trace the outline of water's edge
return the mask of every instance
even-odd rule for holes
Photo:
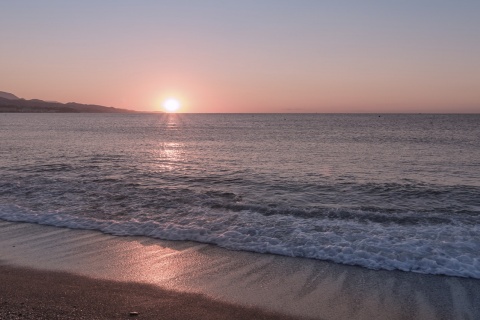
[[[32,223],[41,225],[83,230],[93,230],[115,236],[142,236],[160,240],[177,241],[188,241],[216,245],[222,248],[237,251],[242,251],[313,259],[332,262],[338,264],[357,266],[373,270],[397,270],[424,274],[441,275],[480,279],[480,267],[477,259],[463,259],[450,258],[452,261],[443,261],[444,265],[440,265],[433,259],[421,258],[417,261],[408,258],[406,254],[399,256],[394,253],[391,259],[380,256],[373,256],[369,253],[360,250],[356,252],[350,247],[334,247],[329,245],[324,248],[313,245],[308,246],[301,243],[296,247],[291,246],[287,243],[282,243],[275,239],[261,239],[265,242],[242,242],[242,236],[235,242],[235,231],[228,232],[217,237],[206,234],[203,229],[199,230],[193,230],[180,225],[171,224],[166,227],[152,221],[150,222],[101,220],[89,218],[60,215],[54,213],[50,214],[34,215],[17,211],[15,214],[5,212],[5,207],[0,206],[0,219],[9,222],[17,222]],[[383,244],[387,251],[389,245]],[[476,231],[471,232],[480,232],[480,228]],[[292,219],[291,223],[296,223]],[[417,242],[414,238],[413,243]]]

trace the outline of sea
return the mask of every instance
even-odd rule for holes
[[[384,114],[0,114],[0,220],[26,222],[76,229],[88,229],[119,236],[142,236],[161,239],[208,243],[229,249],[321,260],[373,269],[394,270],[480,279],[480,115]]]

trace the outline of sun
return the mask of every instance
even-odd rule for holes
[[[164,108],[166,112],[173,113],[175,113],[181,106],[181,105],[180,101],[174,98],[169,98],[163,102],[163,108]]]

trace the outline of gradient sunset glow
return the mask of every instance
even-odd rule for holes
[[[368,1],[287,1],[283,0],[235,1],[202,0],[198,1],[126,1],[104,2],[90,1],[74,2],[32,1],[4,2],[0,4],[0,31],[2,52],[0,62],[0,89],[26,99],[36,98],[50,101],[91,103],[143,111],[162,111],[164,107],[158,99],[176,91],[181,96],[179,112],[435,112],[439,113],[480,112],[480,40],[480,1],[406,1],[400,2]]]

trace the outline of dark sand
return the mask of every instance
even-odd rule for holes
[[[199,294],[183,293],[161,289],[152,285],[111,281],[94,279],[62,272],[44,271],[0,265],[0,319],[134,319],[299,319],[284,315],[263,311],[259,309],[243,307],[213,300]],[[130,315],[130,312],[138,312],[137,316]]]

